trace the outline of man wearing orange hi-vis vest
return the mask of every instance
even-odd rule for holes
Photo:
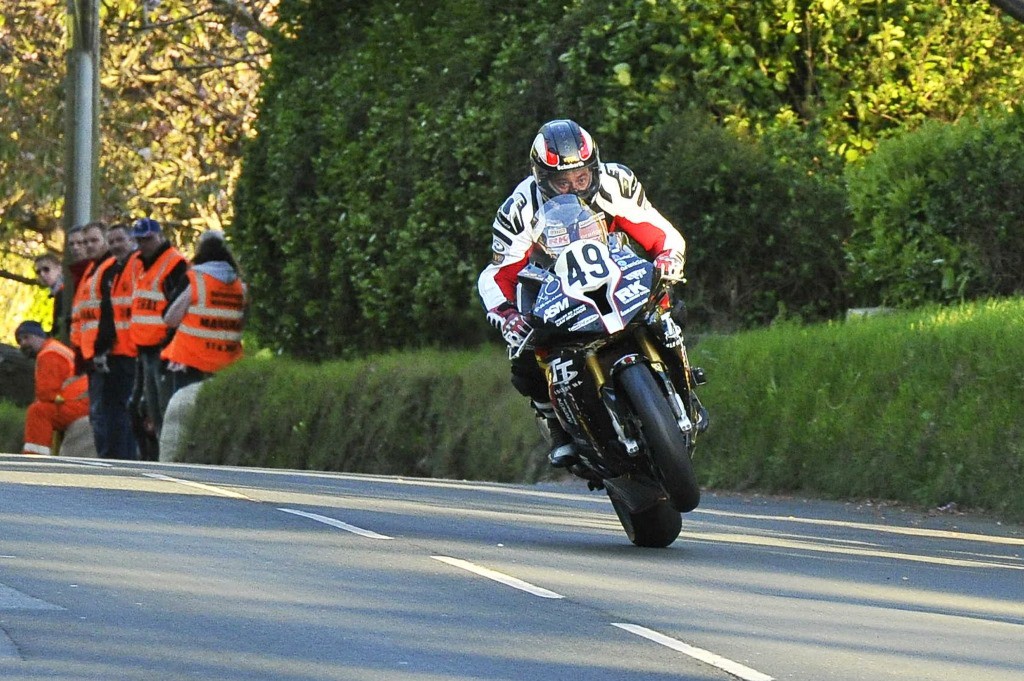
[[[239,277],[237,265],[226,244],[223,232],[211,229],[201,235],[188,277],[189,285],[167,310],[164,321],[177,330],[169,345],[162,352],[162,358],[168,361],[168,376],[171,383],[171,394],[184,387],[202,380],[231,364],[243,355],[242,334],[244,324],[245,286]]]
[[[187,284],[186,273],[189,265],[183,255],[167,241],[158,222],[150,218],[140,218],[133,223],[132,235],[139,247],[138,264],[135,274],[135,282],[132,298],[130,339],[137,346],[139,367],[136,373],[135,394],[142,394],[147,414],[158,436],[162,423],[163,411],[169,398],[164,381],[164,373],[159,352],[167,345],[171,331],[162,318],[169,303]],[[157,451],[151,455],[159,456]]]
[[[54,431],[64,431],[77,419],[88,416],[89,406],[86,376],[76,375],[74,370],[75,360],[74,351],[56,339],[48,338],[40,323],[33,321],[24,321],[15,329],[15,339],[22,352],[27,356],[35,358],[35,398],[26,411],[25,435],[22,454],[50,455]]]
[[[90,419],[97,454],[100,458],[137,459],[138,455],[128,404],[132,394],[136,371],[136,348],[130,337],[131,308],[137,258],[133,257],[136,246],[127,224],[116,224],[107,229],[107,241],[111,255],[98,266],[88,285],[87,301],[96,301],[98,316],[95,321],[84,321],[81,326],[81,350],[89,370]]]
[[[95,221],[84,225],[81,229],[83,247],[85,255],[85,267],[75,286],[72,300],[71,317],[69,331],[70,346],[76,355],[76,373],[85,373],[87,366],[82,351],[82,331],[84,325],[96,325],[99,317],[99,298],[89,295],[94,292],[92,285],[99,265],[109,257],[106,239],[106,224],[100,221]]]

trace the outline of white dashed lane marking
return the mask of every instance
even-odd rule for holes
[[[619,628],[647,639],[722,670],[745,681],[774,681],[774,678],[711,652],[685,643],[641,626],[625,623],[612,623],[612,625]]]
[[[291,514],[311,519],[367,538],[376,539],[393,539],[391,537],[374,532],[366,529],[351,525],[342,521],[322,515],[286,508],[279,508],[280,511]]]
[[[542,598],[555,599],[565,598],[559,594],[502,573],[485,568],[464,560],[443,556],[432,556],[432,558],[439,561],[520,590]]]

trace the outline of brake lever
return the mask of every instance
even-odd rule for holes
[[[508,348],[508,357],[510,361],[516,359],[530,346],[530,342],[535,334],[536,329],[531,329],[524,339],[522,343],[514,347],[510,345]]]

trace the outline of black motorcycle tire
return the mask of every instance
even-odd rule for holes
[[[700,503],[700,490],[690,457],[690,443],[686,435],[681,432],[666,397],[659,388],[650,368],[644,364],[634,364],[621,371],[618,375],[619,383],[628,397],[640,422],[643,436],[657,476],[674,508],[681,513],[693,511]]]
[[[613,507],[628,538],[635,546],[647,548],[664,548],[673,543],[680,533],[682,524],[681,515],[667,500],[662,500],[641,512],[631,513],[626,503],[609,494]]]

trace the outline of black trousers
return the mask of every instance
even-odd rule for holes
[[[547,381],[543,372],[535,357],[533,352],[528,351],[511,361],[511,381],[514,388],[521,394],[538,403],[550,403]]]

